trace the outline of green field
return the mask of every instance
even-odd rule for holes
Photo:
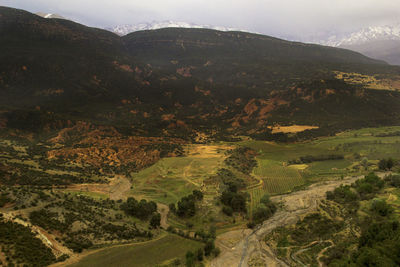
[[[183,238],[179,236],[170,234],[166,234],[165,236],[159,239],[146,242],[139,244],[127,245],[104,249],[98,252],[85,257],[78,263],[69,266],[73,267],[108,266],[141,267],[150,266],[152,267],[156,265],[175,258],[180,258],[182,263],[187,250],[194,251],[204,245],[202,243],[188,239]]]
[[[258,187],[258,188],[251,189],[248,191],[250,195],[250,202],[248,206],[248,212],[251,217],[253,214],[253,213],[259,204],[260,202],[261,197],[266,193],[264,189],[262,187]]]
[[[276,194],[283,193],[287,192],[291,190],[295,187],[303,184],[304,180],[299,170],[284,165],[280,162],[262,159],[258,159],[258,166],[254,169],[253,173],[258,177],[263,180],[263,187],[264,191],[270,194]]]
[[[258,152],[257,161],[258,165],[251,174],[262,181],[262,185],[249,188],[248,191],[250,195],[249,212],[250,216],[257,206],[262,195],[266,193],[271,194],[279,194],[291,191],[297,187],[307,184],[320,181],[338,178],[342,176],[362,174],[377,169],[377,161],[385,157],[400,158],[400,137],[396,133],[400,131],[399,125],[394,127],[368,128],[343,132],[331,137],[322,137],[311,141],[289,144],[284,144],[252,140],[248,140],[235,144],[237,145],[249,147]],[[335,160],[317,161],[300,165],[288,165],[288,161],[309,155],[315,156],[332,154],[343,155],[345,159]],[[360,167],[360,163],[363,159],[367,159],[369,164],[368,171]],[[378,136],[383,134],[390,135],[385,137]]]
[[[223,166],[224,155],[224,151],[216,151],[215,154],[208,152],[211,157],[207,157],[200,153],[193,153],[183,157],[163,158],[155,164],[137,173],[132,173],[132,182],[133,188],[130,195],[138,196],[166,204],[176,202],[181,198],[191,193],[194,189],[198,189],[202,186],[204,179],[208,178],[216,173],[218,169]]]

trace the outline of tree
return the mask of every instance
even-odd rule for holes
[[[368,168],[368,158],[364,157],[361,162],[361,164],[364,168],[366,171]]]
[[[270,203],[271,202],[270,198],[268,194],[264,194],[260,200],[260,203],[262,203],[266,205]]]
[[[181,217],[190,217],[194,216],[196,211],[194,198],[193,195],[188,195],[190,196],[184,197],[178,202],[177,215]]]
[[[169,210],[173,213],[175,214],[176,212],[176,205],[174,203],[170,203],[169,206]]]
[[[382,170],[391,170],[394,165],[394,160],[391,158],[387,159],[381,159],[378,164],[379,169]]]
[[[196,257],[198,261],[203,261],[204,256],[204,252],[202,248],[199,248],[196,252]]]
[[[381,159],[378,164],[379,169],[382,170],[386,170],[387,166],[387,162],[386,159]]]
[[[210,239],[208,241],[207,239],[204,249],[204,254],[207,256],[209,256],[215,247],[214,240]]]
[[[195,257],[192,251],[187,251],[186,256],[186,267],[193,267],[195,262]]]
[[[389,205],[387,204],[385,200],[375,199],[374,199],[371,206],[372,211],[373,211],[381,216],[385,217],[386,216],[393,212],[393,208]]]
[[[222,212],[228,216],[232,216],[233,212],[233,209],[231,207],[227,206],[223,206],[222,211]]]
[[[153,228],[157,228],[160,227],[161,217],[160,213],[158,213],[154,214],[151,218],[150,222],[150,226]]]
[[[386,168],[389,170],[391,170],[394,164],[394,163],[393,159],[389,158],[386,163]]]
[[[201,201],[203,198],[203,193],[201,191],[197,190],[193,190],[193,194],[192,192],[193,196],[197,199],[195,200]]]

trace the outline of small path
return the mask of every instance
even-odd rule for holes
[[[160,214],[161,215],[161,219],[160,224],[162,228],[166,230],[169,227],[168,220],[169,207],[166,205],[161,203],[157,203],[157,210]]]
[[[319,267],[323,267],[324,265],[324,264],[321,259],[322,258],[324,253],[330,248],[333,246],[334,246],[334,244],[332,240],[327,240],[323,242],[330,242],[331,244],[331,245],[326,247],[319,252],[317,256],[317,260],[318,264]]]
[[[188,176],[189,176],[188,173],[191,168],[192,168],[192,163],[193,165],[194,160],[191,160],[190,164],[185,167],[184,170],[182,178],[186,181],[196,186],[197,187],[201,187],[201,185],[191,180]]]

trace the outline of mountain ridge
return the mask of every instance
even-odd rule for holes
[[[165,21],[155,21],[146,23],[132,24],[128,24],[118,25],[113,27],[109,27],[105,28],[105,29],[113,32],[121,36],[124,36],[130,33],[138,31],[151,30],[155,30],[165,28],[191,28],[206,29],[210,29],[222,31],[246,31],[235,28],[220,26],[207,25],[191,23],[178,21],[167,20]]]
[[[108,31],[84,26],[67,20],[45,19],[24,11],[0,7],[0,30],[3,37],[0,46],[10,52],[0,55],[0,104],[4,111],[2,115],[6,125],[26,129],[67,124],[67,120],[84,121],[115,126],[122,131],[132,134],[185,136],[191,138],[199,132],[204,132],[217,138],[239,134],[268,137],[271,125],[304,124],[319,125],[319,129],[309,131],[318,134],[325,134],[335,129],[344,129],[351,125],[350,121],[358,121],[352,125],[374,125],[381,122],[392,123],[397,121],[396,113],[397,83],[392,81],[400,74],[399,69],[349,50],[287,41],[273,37],[242,32],[227,32],[204,29],[171,28],[137,32],[120,37]],[[359,73],[386,85],[368,85],[370,88],[392,88],[391,91],[365,91],[363,84],[351,83],[349,78],[339,78],[337,72],[343,77],[349,73]],[[357,114],[361,111],[370,113],[370,120]],[[368,110],[365,103],[376,108]],[[384,100],[388,103],[382,109],[381,104]],[[331,106],[330,101],[338,104]]]

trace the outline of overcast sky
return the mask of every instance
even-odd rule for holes
[[[145,22],[170,20],[230,27],[276,36],[291,36],[298,39],[321,35],[337,33],[347,33],[368,26],[394,24],[400,22],[400,0],[239,0],[126,0],[0,0],[0,5],[19,8],[34,12],[56,13],[73,20],[90,26],[107,27],[123,24],[134,24]]]

